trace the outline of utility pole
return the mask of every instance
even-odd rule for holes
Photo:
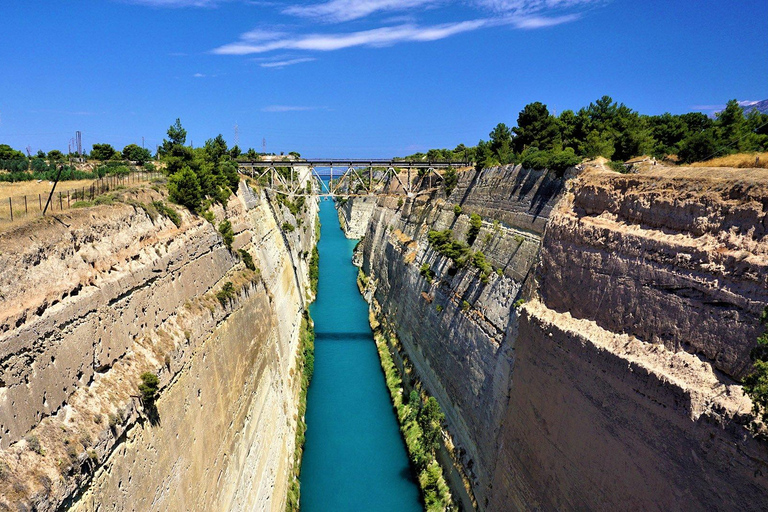
[[[142,136],[142,148],[145,148],[145,138],[146,137]]]
[[[266,154],[266,140],[264,137],[262,140],[262,153]]]

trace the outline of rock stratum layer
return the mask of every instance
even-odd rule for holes
[[[367,295],[375,312],[393,327],[425,386],[440,402],[459,459],[481,509],[607,510],[614,509],[712,510],[721,509],[764,510],[768,505],[768,445],[750,430],[752,404],[739,383],[750,367],[749,352],[760,332],[759,316],[768,301],[768,172],[659,169],[630,176],[590,168],[567,181],[545,172],[510,168],[460,172],[459,185],[448,198],[417,196],[400,205],[395,198],[380,198],[372,213],[362,248],[362,267],[368,278]],[[458,268],[428,245],[428,231],[451,229],[455,238],[466,240],[471,212],[483,216],[483,225],[471,249],[483,252],[494,271],[484,279],[473,265]]]
[[[121,204],[78,210],[0,235],[0,312],[0,380],[0,509],[147,510],[284,510],[293,459],[300,374],[297,368],[298,336],[304,305],[309,296],[308,257],[315,241],[314,220],[317,205],[312,201],[298,214],[304,227],[286,234],[278,228],[284,221],[299,223],[287,209],[242,185],[226,207],[215,210],[217,223],[228,218],[236,235],[230,251],[212,223],[183,212],[180,227],[144,204]],[[148,371],[159,375],[160,389],[155,410],[141,405],[138,395],[139,374]],[[257,269],[248,270],[237,253],[241,249],[250,252]],[[157,194],[146,190],[140,200],[151,202]]]

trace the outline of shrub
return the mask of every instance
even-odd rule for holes
[[[458,182],[458,176],[456,170],[450,167],[445,173],[443,177],[444,181],[443,185],[445,190],[446,196],[450,196],[456,186]]]
[[[281,230],[287,233],[293,232],[295,230],[295,226],[288,222],[286,221],[282,223]]]
[[[620,173],[627,173],[628,171],[627,167],[625,166],[623,162],[617,161],[610,161],[609,160],[608,165],[613,171]]]
[[[513,308],[516,309],[520,308],[521,306],[525,304],[525,300],[521,298],[517,300],[516,300],[513,305]]]
[[[252,270],[252,271],[256,269],[253,259],[251,255],[247,250],[243,249],[239,249],[239,253],[247,269]]]
[[[463,300],[461,304],[461,311],[463,312],[467,312],[470,308],[471,307],[468,301],[464,300]]]
[[[216,297],[219,301],[224,308],[230,300],[234,298],[235,294],[234,286],[232,282],[227,282],[221,287],[223,288],[216,293]]]
[[[420,268],[420,273],[427,281],[427,282],[431,284],[436,275],[436,274],[430,267],[429,263],[424,263]]]
[[[215,220],[215,216],[211,210],[206,210],[201,213],[203,218],[209,222],[209,223],[214,224]]]
[[[232,245],[234,241],[234,232],[230,221],[226,219],[219,224],[218,230],[227,248],[230,250],[232,249]]]
[[[35,434],[31,434],[27,436],[26,435],[25,439],[27,443],[27,447],[31,450],[40,455],[44,455],[44,451],[38,438]]]
[[[154,201],[152,204],[158,212],[164,215],[172,221],[177,227],[181,225],[181,219],[177,211],[160,201]]]
[[[759,415],[764,423],[768,423],[768,307],[766,307],[763,312],[760,318],[761,324],[767,328],[757,339],[757,346],[752,349],[750,356],[754,362],[753,365],[753,370],[744,380],[744,390],[750,397],[753,403],[753,414]]]
[[[470,217],[470,227],[467,234],[467,243],[471,246],[475,241],[479,233],[482,226],[482,218],[477,214],[473,213]]]
[[[442,231],[428,231],[428,240],[431,246],[440,254],[453,260],[457,267],[461,267],[466,263],[466,259],[469,255],[469,248],[467,244],[453,239],[451,230],[446,230]]]
[[[185,166],[179,171],[171,175],[168,182],[169,198],[172,202],[185,206],[194,212],[198,212],[202,198],[202,190],[197,176],[190,168]]]
[[[319,253],[317,247],[315,246],[312,251],[312,254],[310,259],[309,270],[310,284],[313,294],[316,296],[319,279]]]
[[[149,372],[145,372],[140,375],[141,382],[138,387],[143,403],[148,407],[152,407],[154,404],[158,390],[159,380],[156,374]]]
[[[462,207],[459,205],[455,205],[453,209],[454,215],[457,216],[461,215],[462,211]]]

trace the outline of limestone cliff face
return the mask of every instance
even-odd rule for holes
[[[356,239],[360,239],[365,235],[371,215],[376,204],[376,198],[359,197],[346,201],[338,206],[337,210],[341,227],[347,238]]]
[[[460,184],[448,199],[417,197],[398,207],[396,200],[382,197],[374,209],[363,246],[363,270],[367,274],[372,308],[394,327],[420,377],[444,409],[450,433],[481,509],[764,509],[768,504],[768,449],[748,429],[751,405],[737,381],[749,369],[748,353],[758,334],[758,315],[768,300],[768,205],[768,175],[701,174],[680,170],[628,176],[588,170],[569,182],[540,172],[511,168],[461,172]],[[458,269],[428,246],[427,231],[451,229],[457,239],[466,239],[469,212],[483,215],[483,226],[472,247],[497,269],[483,284],[478,270],[468,266]],[[462,205],[462,214],[454,215],[455,204]]]
[[[115,510],[281,510],[284,506],[293,452],[299,378],[296,368],[298,333],[304,301],[309,297],[303,257],[314,245],[315,202],[301,213],[310,229],[285,237],[278,227],[289,213],[241,184],[238,196],[216,211],[217,221],[229,218],[236,235],[230,252],[212,224],[184,213],[179,228],[150,208],[123,204],[73,211],[43,223],[0,235],[4,269],[0,282],[1,403],[0,508],[20,504],[45,510],[65,506],[81,511],[108,507]],[[155,414],[150,414],[135,396],[141,372],[155,372],[161,380]],[[257,270],[248,270],[237,254],[239,248],[251,253]],[[147,203],[157,197],[139,197]]]

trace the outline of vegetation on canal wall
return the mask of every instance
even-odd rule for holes
[[[435,398],[427,396],[418,383],[407,399],[403,398],[404,391],[402,378],[390,352],[390,345],[397,342],[393,333],[386,332],[376,327],[374,336],[382,367],[401,431],[407,447],[409,458],[418,475],[418,482],[427,511],[439,511],[450,510],[454,508],[452,496],[443,474],[443,469],[435,458],[435,452],[442,434],[442,424],[443,415]],[[404,360],[403,365],[409,364]]]

